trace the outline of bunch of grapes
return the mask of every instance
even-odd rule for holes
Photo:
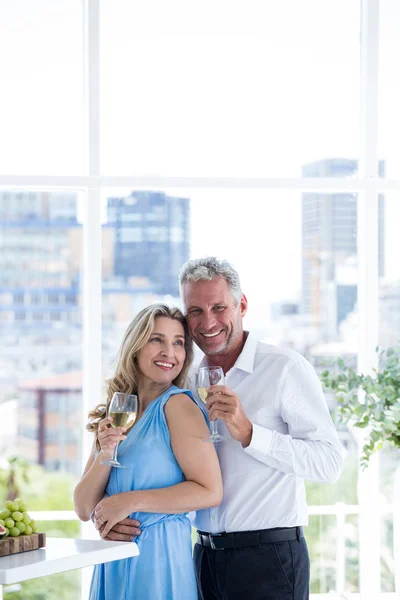
[[[5,506],[0,512],[0,525],[2,526],[1,531],[3,531],[3,527],[6,532],[0,537],[5,537],[9,536],[16,537],[20,535],[29,535],[38,531],[35,521],[28,515],[26,503],[22,499],[18,498],[13,501],[6,501]]]

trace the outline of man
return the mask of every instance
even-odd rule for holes
[[[191,336],[204,354],[202,364],[222,366],[227,385],[208,387],[207,404],[210,420],[219,419],[219,431],[228,439],[216,445],[223,477],[224,497],[220,507],[199,511],[196,516],[198,535],[194,551],[199,595],[202,600],[305,600],[309,598],[309,557],[302,527],[308,523],[304,479],[327,483],[335,481],[339,475],[342,461],[339,441],[324,398],[321,385],[311,365],[296,352],[271,346],[256,339],[243,328],[242,321],[247,311],[247,300],[241,290],[238,274],[229,263],[213,258],[191,260],[183,266],[180,275],[181,290]],[[131,534],[129,519],[120,526]]]

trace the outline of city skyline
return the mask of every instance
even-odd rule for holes
[[[190,199],[191,210],[190,231],[190,256],[215,255],[229,259],[238,269],[241,275],[243,288],[249,299],[251,308],[279,301],[298,301],[301,293],[301,192],[250,190],[204,190],[176,189],[168,191],[170,196],[185,197]],[[400,279],[400,266],[396,257],[400,252],[400,240],[397,233],[400,220],[400,204],[396,193],[386,192],[385,197],[386,216],[385,223],[385,279],[390,282]],[[133,190],[109,190],[107,196],[122,196],[131,194]],[[106,221],[105,207],[102,222]]]

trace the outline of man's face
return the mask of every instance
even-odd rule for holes
[[[241,341],[241,336],[243,332],[242,319],[247,311],[247,301],[244,294],[237,306],[235,300],[230,291],[228,282],[222,278],[217,278],[211,281],[186,282],[183,286],[183,297],[190,334],[194,341],[203,352],[209,356],[228,353],[234,350]]]

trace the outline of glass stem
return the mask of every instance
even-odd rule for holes
[[[213,421],[211,421],[211,434],[214,435],[218,435],[217,422],[217,420]]]
[[[118,462],[117,460],[118,446],[118,442],[114,448],[112,458],[111,460],[114,461]]]

